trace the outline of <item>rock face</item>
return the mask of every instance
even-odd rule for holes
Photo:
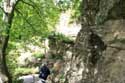
[[[102,77],[102,79],[98,77],[98,79],[100,79],[98,83],[104,83],[106,80],[106,83],[124,83],[125,81],[124,77],[125,75],[124,71],[125,69],[125,65],[124,67],[125,61],[125,41],[124,43],[125,37],[124,38],[125,34],[125,28],[124,30],[125,23],[124,25],[125,20],[119,20],[121,19],[117,20],[107,21],[104,25],[105,27],[103,28],[107,29],[104,31],[108,31],[104,33],[106,34],[101,38],[103,38],[105,43],[106,43],[107,47],[103,54],[102,55],[102,59],[103,57],[102,61],[99,62],[101,63],[96,63],[101,66],[102,65],[104,66],[100,67],[98,71],[101,73],[98,75]]]
[[[55,42],[51,44],[53,46],[49,48],[55,50],[53,53],[59,55],[64,56],[60,58],[63,59],[64,64],[61,68],[62,71],[57,74],[56,72],[56,76],[58,81],[53,83],[125,83],[125,56],[125,11],[125,0],[106,0],[108,1],[102,0],[83,0],[82,3],[81,13],[82,11],[81,18],[82,22],[82,27],[78,34],[74,45],[72,45],[65,43],[58,41],[60,42]]]
[[[67,70],[65,67],[65,83],[125,83],[125,57],[125,27],[125,11],[124,13],[125,7],[125,1],[123,0],[107,0],[109,1],[101,0],[83,0],[82,11],[81,9],[82,15],[82,28],[79,33],[77,37],[73,51],[73,55],[72,56],[71,61],[67,62],[68,63],[64,66],[69,68]]]

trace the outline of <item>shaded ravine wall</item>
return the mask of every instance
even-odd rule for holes
[[[123,0],[106,0],[108,1],[102,0],[83,0],[81,8],[82,15],[81,16],[82,24],[82,28],[79,33],[76,40],[73,51],[73,54],[71,60],[66,63],[65,66],[64,70],[65,72],[65,83],[125,83],[125,57],[125,19],[124,21],[125,15],[125,1]],[[67,68],[68,66],[68,70]]]

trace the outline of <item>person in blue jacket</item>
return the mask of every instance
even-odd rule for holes
[[[44,64],[41,68],[40,66],[39,78],[40,78],[42,83],[46,83],[47,78],[50,74],[50,70],[48,66],[48,64]]]

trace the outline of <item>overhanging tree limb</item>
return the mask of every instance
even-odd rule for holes
[[[34,8],[36,8],[35,5],[29,3],[23,0],[21,0],[21,2],[30,6]]]
[[[31,28],[35,31],[36,31],[32,24],[29,22],[30,21],[25,18],[27,17],[24,17],[22,13],[17,9],[15,9],[16,12],[21,15],[24,20],[28,23],[28,26],[29,24]]]
[[[31,6],[32,8],[37,9],[35,10],[38,16],[39,15],[39,16],[42,19],[41,13],[39,12],[40,8],[39,7],[37,7],[37,5],[33,1],[30,1],[31,3],[29,3],[23,0],[21,0],[22,3],[26,4],[26,5]],[[31,4],[32,3],[32,4]]]
[[[21,2],[27,5],[32,7],[34,10],[32,11],[35,11],[37,15],[38,15],[41,20],[42,23],[46,24],[45,20],[42,15],[44,14],[41,14],[40,10],[41,10],[36,4],[35,2],[34,4],[34,2],[30,0],[31,3],[29,3],[23,0],[21,0]],[[19,10],[19,9],[16,8],[16,10],[24,19],[31,27],[33,26],[23,15]]]

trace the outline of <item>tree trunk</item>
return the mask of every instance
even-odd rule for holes
[[[14,1],[14,0],[13,1],[9,0],[4,0],[3,5],[4,6],[3,9],[4,14],[3,15],[3,20],[5,24],[6,28],[6,33],[5,31],[6,35],[2,37],[3,39],[2,43],[1,58],[0,57],[1,61],[1,66],[2,64],[1,69],[1,70],[4,75],[8,77],[8,83],[12,83],[12,77],[10,73],[9,72],[6,59],[7,54],[6,50],[7,51],[8,44],[10,36],[10,31],[12,23],[12,22],[14,15],[14,10],[16,6],[19,1],[19,0],[18,1]]]

